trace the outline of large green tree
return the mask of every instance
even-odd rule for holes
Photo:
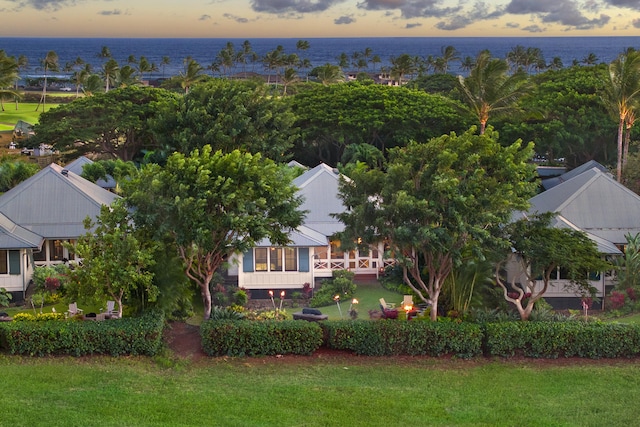
[[[414,90],[404,87],[393,87],[371,84],[351,83],[331,86],[314,86],[290,98],[292,109],[297,118],[296,126],[302,129],[303,138],[294,148],[295,159],[310,164],[316,164],[320,161],[335,166],[341,159],[346,148],[353,144],[371,144],[384,153],[388,148],[405,145],[412,140],[422,141],[454,131],[461,131],[468,128],[471,122],[470,116],[461,115],[462,106],[439,95],[431,95],[419,90]]]
[[[562,267],[571,283],[577,287],[577,292],[584,296],[592,296],[594,292],[588,280],[589,273],[603,272],[611,267],[598,252],[596,245],[584,232],[570,228],[554,227],[550,224],[554,215],[546,213],[526,218],[512,223],[504,228],[509,244],[502,253],[502,260],[496,263],[495,273],[497,285],[502,289],[505,300],[513,304],[518,311],[522,320],[528,320],[536,302],[542,298],[548,289],[550,283],[558,268]],[[502,270],[508,265],[515,266],[509,277],[504,277]],[[537,285],[537,277],[541,278],[542,286]]]
[[[68,247],[82,260],[81,264],[70,270],[73,285],[71,292],[91,300],[100,301],[110,297],[118,304],[118,316],[122,317],[124,300],[130,296],[134,290],[144,289],[148,299],[153,302],[157,296],[157,290],[153,284],[153,275],[149,269],[154,263],[153,255],[156,249],[155,244],[150,241],[138,239],[129,212],[121,199],[110,206],[103,206],[99,215],[95,222],[88,218],[85,221],[86,234],[80,237],[75,244]]]
[[[61,151],[70,151],[77,156],[88,151],[127,161],[140,154],[142,148],[151,149],[157,148],[157,141],[150,128],[150,121],[158,112],[163,105],[177,106],[177,95],[165,90],[147,87],[131,86],[96,94],[90,97],[79,98],[67,104],[63,104],[41,115],[38,124],[34,126],[35,136],[29,140],[29,144],[36,145],[42,142],[52,145]]]
[[[518,141],[505,148],[498,143],[496,133],[489,127],[484,135],[477,135],[473,128],[460,136],[452,134],[432,139],[425,143],[412,142],[406,147],[392,149],[386,171],[368,168],[362,163],[351,171],[350,179],[341,181],[340,193],[348,210],[338,216],[346,225],[342,241],[370,243],[386,241],[402,269],[404,282],[424,301],[431,304],[431,319],[435,321],[438,310],[438,301],[446,280],[454,267],[460,263],[466,250],[472,250],[479,259],[484,258],[484,251],[504,243],[497,231],[508,222],[513,210],[527,207],[529,197],[534,194],[535,186],[532,182],[535,170],[528,162],[533,153],[533,144],[524,145]]]
[[[135,222],[140,227],[153,230],[159,238],[170,235],[175,242],[180,257],[184,262],[186,275],[199,286],[204,306],[204,318],[209,319],[211,311],[211,301],[210,282],[215,272],[235,253],[240,253],[252,248],[257,241],[267,237],[275,245],[285,245],[288,241],[288,232],[302,224],[303,213],[297,210],[301,201],[296,195],[296,190],[291,184],[291,172],[259,154],[254,155],[236,150],[226,154],[219,151],[213,152],[208,144],[200,150],[195,150],[189,155],[174,153],[163,167],[153,164],[145,166],[137,178],[125,185],[128,202],[135,211]]]
[[[19,69],[17,60],[13,57],[7,56],[4,50],[0,50],[0,109],[4,112],[4,99],[9,97],[14,98],[19,96],[17,92],[13,86],[18,79],[18,71]]]
[[[523,110],[537,113],[517,117],[503,116],[494,121],[494,127],[499,130],[502,138],[508,140],[526,138],[534,141],[537,153],[546,155],[549,159],[564,158],[568,166],[576,167],[590,160],[596,160],[602,163],[608,163],[615,154],[611,146],[611,136],[615,128],[600,97],[606,75],[606,65],[597,66],[579,66],[557,70],[550,70],[532,77],[536,89],[521,98],[520,105]]]
[[[279,161],[286,160],[297,133],[293,126],[295,118],[289,107],[283,100],[267,95],[268,88],[261,83],[245,81],[232,81],[224,79],[216,79],[196,86],[181,99],[177,108],[170,104],[154,121],[155,132],[168,151],[176,150],[186,154],[205,145],[211,145],[213,149],[228,152],[239,149],[255,153],[261,153],[266,157]]]

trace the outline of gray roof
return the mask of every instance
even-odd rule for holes
[[[0,249],[6,250],[17,249],[39,249],[41,246],[43,241],[43,237],[20,226],[0,212]]]
[[[289,233],[289,239],[292,241],[286,246],[291,247],[323,247],[328,245],[328,241],[326,236],[302,225],[296,230]],[[270,247],[274,245],[267,239],[263,239],[254,246],[259,247]]]
[[[303,198],[303,203],[300,209],[307,211],[304,225],[326,236],[330,236],[344,229],[344,224],[339,220],[331,215],[334,214],[344,212],[345,208],[338,194],[340,175],[337,171],[322,163],[294,179],[293,184],[299,189],[299,193]]]
[[[17,186],[0,196],[0,212],[21,226],[48,239],[67,239],[76,238],[85,233],[83,222],[87,216],[94,218],[99,214],[102,205],[110,205],[118,196],[55,164],[50,164],[35,175],[24,181]]]
[[[530,199],[531,206],[528,214],[550,212],[555,212],[579,229],[614,244],[626,244],[626,234],[634,235],[640,233],[640,197],[616,181],[608,174],[594,167]],[[524,215],[520,213],[516,217]]]
[[[84,156],[82,156],[67,164],[64,168],[80,176],[82,175],[84,165],[93,163],[93,161]],[[108,175],[106,180],[102,179],[97,180],[95,184],[103,188],[108,189],[112,189],[116,188],[116,182],[114,178]]]
[[[545,190],[547,190],[578,175],[595,167],[599,170],[603,172],[608,172],[607,168],[596,161],[595,160],[591,160],[559,176],[543,180],[542,185]]]

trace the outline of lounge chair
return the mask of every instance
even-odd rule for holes
[[[67,312],[66,313],[67,316],[71,317],[83,313],[83,310],[77,307],[77,303],[75,302],[69,304],[69,308]]]
[[[396,308],[395,307],[395,303],[387,303],[384,298],[380,298],[379,300],[380,304],[383,308],[390,309]]]
[[[404,295],[403,301],[402,303],[402,307],[410,306],[413,307],[414,305],[413,301],[413,297],[410,295]]]

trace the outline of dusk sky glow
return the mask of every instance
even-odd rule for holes
[[[610,36],[636,36],[640,34],[640,0],[384,0],[133,0],[0,0],[1,25],[0,37],[191,37],[236,38],[287,37],[295,38],[336,37],[459,37]]]

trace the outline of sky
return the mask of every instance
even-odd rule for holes
[[[336,37],[467,37],[598,36],[640,36],[640,0],[330,0],[0,0],[0,37],[183,37],[248,38],[285,37],[297,38]]]

